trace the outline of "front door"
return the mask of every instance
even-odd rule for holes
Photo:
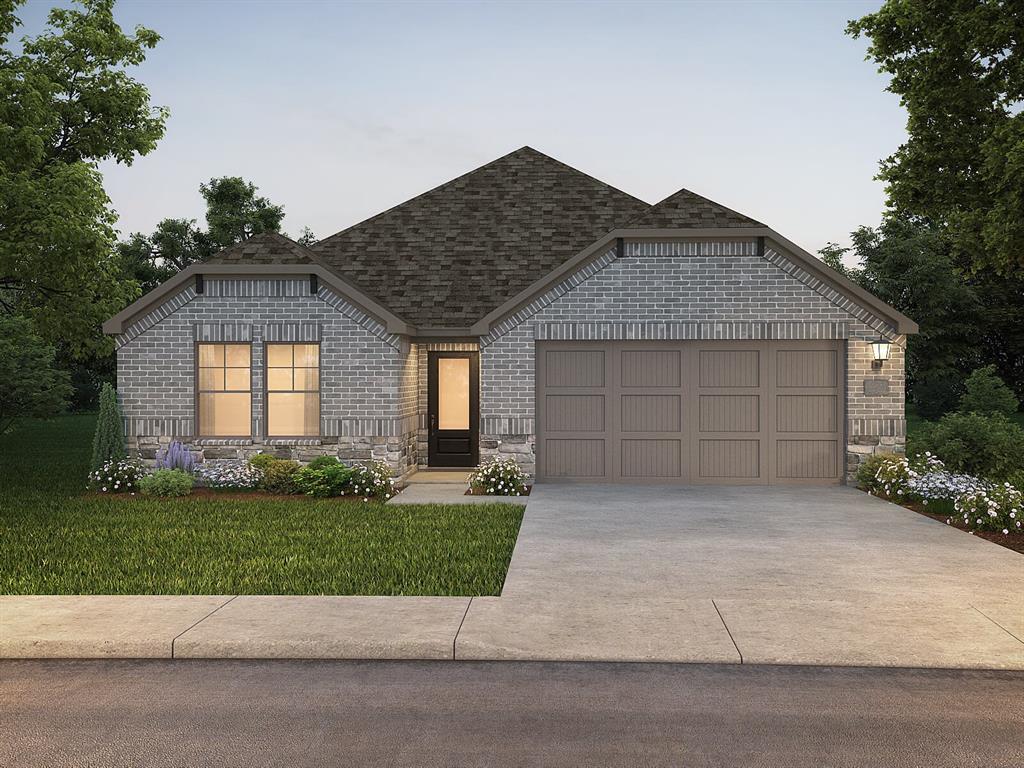
[[[472,467],[478,464],[479,408],[478,352],[428,352],[428,464],[432,467]]]

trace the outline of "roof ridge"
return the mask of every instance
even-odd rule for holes
[[[381,218],[406,205],[433,193],[454,185],[469,176],[492,166],[512,156],[525,151],[538,155],[553,163],[558,165],[607,188],[645,205],[650,206],[650,204],[618,188],[550,156],[528,145],[524,145],[518,148],[484,164],[465,172],[454,178],[440,184],[392,206],[374,215],[353,224],[316,242],[313,247],[319,246],[356,228]]]
[[[716,207],[729,214],[748,220],[752,226],[764,226],[762,223],[743,213],[684,187],[677,190],[651,206],[645,211],[632,218],[621,227],[629,229],[633,223],[650,215],[670,201],[684,194],[689,195],[698,200]]]

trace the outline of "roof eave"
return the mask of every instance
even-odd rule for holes
[[[317,264],[241,264],[202,263],[192,265],[158,286],[125,309],[102,324],[104,334],[113,335],[121,333],[130,322],[158,304],[197,275],[230,277],[276,275],[316,275],[322,283],[334,289],[356,307],[384,324],[388,332],[399,335],[415,335],[415,328],[331,270]]]
[[[499,322],[525,306],[564,279],[596,258],[619,238],[630,240],[653,239],[698,239],[724,237],[741,238],[763,237],[776,243],[801,266],[891,323],[898,334],[915,334],[919,331],[916,323],[885,302],[850,281],[809,253],[768,227],[722,227],[716,228],[640,229],[615,229],[486,315],[470,327],[474,335],[484,336]]]

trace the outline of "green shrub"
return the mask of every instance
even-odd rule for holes
[[[371,498],[382,500],[386,500],[395,495],[394,482],[391,468],[385,461],[375,460],[366,465],[354,467],[354,472],[351,483],[353,493],[367,500]]]
[[[296,474],[300,468],[300,464],[296,461],[283,459],[275,459],[266,463],[262,470],[262,477],[258,486],[261,490],[277,494],[294,494],[298,492],[294,480]]]
[[[314,469],[319,469],[340,464],[339,460],[335,457],[331,456],[320,456],[308,463],[307,467]]]
[[[117,399],[116,390],[109,384],[104,382],[100,396],[100,404],[93,444],[91,468],[93,472],[100,470],[109,461],[123,459],[126,455],[122,416]]]
[[[139,488],[144,495],[167,497],[185,496],[192,492],[194,481],[191,475],[180,470],[172,469],[160,469],[151,474],[146,476],[139,481]]]
[[[994,531],[1006,534],[1023,530],[1022,523],[1024,516],[1024,494],[1007,483],[1002,485],[997,485],[989,489],[963,495],[955,501],[955,513],[960,516],[965,526],[972,530]]]
[[[260,453],[249,458],[249,464],[262,472],[269,465],[278,460],[277,458],[270,454]]]
[[[470,477],[470,486],[476,491],[488,495],[521,496],[526,492],[525,484],[527,479],[526,475],[515,460],[511,458],[503,459],[496,458],[480,466]]]
[[[1001,482],[1024,467],[1024,430],[1001,414],[949,413],[938,422],[923,429],[914,442],[913,449],[917,451],[926,450],[939,457],[950,470]]]
[[[858,468],[857,473],[858,486],[869,493],[895,500],[904,500],[911,495],[911,480],[914,475],[910,467],[910,463],[905,455],[888,453],[871,454]]]
[[[357,470],[336,462],[319,468],[308,466],[299,469],[294,475],[294,483],[299,492],[311,496],[323,498],[347,495],[352,487],[352,482]]]
[[[964,393],[960,400],[959,411],[966,413],[972,412],[982,414],[1000,413],[1009,416],[1016,413],[1020,404],[1013,392],[996,373],[995,365],[989,365],[975,370],[966,380]]]

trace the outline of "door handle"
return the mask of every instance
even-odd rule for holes
[[[431,433],[436,433],[437,429],[436,424],[436,415],[432,414],[430,416],[430,424],[429,428]]]

